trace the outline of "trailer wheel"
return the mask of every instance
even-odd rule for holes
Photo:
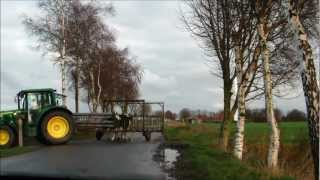
[[[8,126],[4,126],[0,127],[0,147],[3,148],[8,148],[14,146],[16,142],[16,135],[12,128]]]
[[[96,132],[96,140],[100,141],[104,134],[103,130],[101,129],[97,129]]]
[[[143,132],[143,136],[144,136],[146,141],[149,142],[151,139],[151,132]]]
[[[63,144],[67,143],[71,138],[74,130],[74,126],[72,116],[69,114],[62,111],[53,111],[44,116],[44,117],[41,122],[40,130],[41,138],[45,144],[50,144],[54,145]]]

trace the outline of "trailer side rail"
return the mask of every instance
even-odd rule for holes
[[[79,127],[98,128],[111,128],[115,127],[113,117],[114,115],[107,113],[74,113],[73,116],[73,118],[78,128]]]
[[[110,128],[116,128],[116,126],[119,126],[119,121],[129,121],[129,125],[127,129],[124,130],[127,132],[163,132],[164,126],[164,102],[144,102],[144,100],[138,100],[132,101],[132,100],[127,102],[132,102],[141,105],[143,110],[141,115],[134,114],[136,115],[123,116],[121,115],[116,117],[116,115],[111,113],[74,113],[73,116],[75,123],[78,128],[89,128],[87,129],[101,128],[105,129]],[[161,113],[157,115],[149,115],[145,114],[144,109],[144,104],[153,104],[160,105],[161,109]],[[122,120],[120,116],[122,116]]]

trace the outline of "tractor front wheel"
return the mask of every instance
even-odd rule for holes
[[[49,113],[48,113],[42,120],[40,128],[41,138],[45,144],[50,144],[54,145],[63,144],[67,143],[71,138],[73,133],[74,127],[73,120],[71,115],[65,112],[61,111],[54,111]]]
[[[0,147],[3,148],[8,148],[14,146],[16,141],[16,135],[12,128],[8,126],[2,126],[4,127],[0,127]]]

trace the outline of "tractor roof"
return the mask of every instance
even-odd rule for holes
[[[54,92],[57,90],[50,88],[44,88],[42,89],[31,89],[21,90],[18,94],[32,93],[35,92]]]

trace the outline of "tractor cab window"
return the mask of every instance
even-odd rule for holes
[[[52,94],[44,92],[46,93],[28,93],[27,98],[28,96],[28,109],[34,110],[36,109],[40,109],[44,107],[49,106],[52,104],[52,100],[51,95]]]
[[[27,97],[26,99],[26,94],[22,94],[24,95],[17,95],[19,105],[18,103],[19,110],[20,109],[27,109],[27,105],[26,101]]]
[[[52,93],[42,93],[41,96],[41,103],[42,107],[48,106],[52,105],[51,94]]]
[[[56,94],[56,105],[59,106],[63,106],[63,97],[64,99],[63,95],[59,94]]]
[[[28,93],[27,98],[28,96],[28,109],[33,110],[40,109],[41,107],[41,94],[39,93]]]

